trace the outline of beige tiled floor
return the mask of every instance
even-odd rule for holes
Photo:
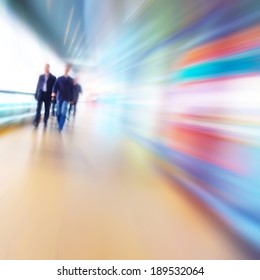
[[[95,109],[82,109],[74,123],[70,120],[62,136],[57,133],[54,119],[50,120],[48,129],[44,133],[41,125],[35,132],[31,126],[25,126],[14,129],[0,135],[0,259],[241,259],[248,257],[235,241],[212,217],[207,215],[172,185],[152,170],[149,153],[122,135],[105,132],[101,125],[96,125]]]

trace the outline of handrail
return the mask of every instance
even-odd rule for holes
[[[27,95],[34,95],[34,93],[22,92],[15,91],[5,90],[0,90],[0,93],[10,94],[14,94]]]

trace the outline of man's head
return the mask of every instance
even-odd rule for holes
[[[49,74],[50,65],[49,64],[45,64],[44,70],[45,74]]]
[[[69,72],[71,68],[71,64],[67,63],[65,67],[65,69],[64,76],[68,76]]]

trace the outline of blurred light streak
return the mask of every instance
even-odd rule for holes
[[[258,37],[260,33],[260,25],[258,26],[254,26],[242,32],[238,32],[226,38],[223,38],[213,42],[207,44],[195,49],[193,49],[189,52],[183,57],[179,67],[183,67],[197,63],[204,62],[208,60],[217,59],[221,57],[226,56],[237,53],[259,48],[260,46],[259,38]]]
[[[66,26],[65,37],[64,35],[64,40],[63,44],[65,45],[68,37],[68,35],[70,31],[71,22],[73,17],[74,11],[74,6],[72,6],[70,10],[68,21]]]
[[[70,42],[70,43],[69,47],[68,52],[70,52],[73,44],[75,40],[80,26],[81,22],[79,21],[76,27],[76,29]]]
[[[154,166],[173,181],[177,180],[180,185],[194,195],[228,227],[248,245],[260,252],[259,234],[260,230],[260,175],[259,171],[260,149],[260,82],[259,78],[260,68],[260,30],[259,21],[260,5],[259,1],[180,1],[147,1],[148,9],[143,9],[122,26],[116,27],[118,35],[114,41],[102,47],[102,37],[97,39],[99,59],[95,62],[100,71],[98,83],[106,85],[110,79],[113,83],[113,88],[93,86],[100,95],[99,102],[105,108],[104,113],[109,119],[114,117],[119,118],[119,124],[125,133],[150,150],[151,154],[155,156]],[[102,24],[102,17],[94,19]]]
[[[46,0],[47,11],[49,15],[50,13],[50,12],[52,0]]]
[[[148,2],[148,0],[142,0],[138,2],[141,2],[137,4],[139,5],[133,10],[135,11],[131,11],[131,13],[126,17],[125,22],[127,22],[133,20],[134,20],[135,17],[139,14],[140,14],[147,4]]]
[[[82,33],[82,34],[79,39],[76,46],[73,48],[73,56],[76,56],[76,52],[77,52],[80,45],[81,45],[83,38],[84,40],[85,33]]]

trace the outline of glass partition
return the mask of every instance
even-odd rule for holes
[[[2,127],[6,125],[17,123],[30,120],[33,116],[35,112],[35,102],[33,94],[29,93],[22,93],[11,91],[1,91],[0,89],[0,127]]]

